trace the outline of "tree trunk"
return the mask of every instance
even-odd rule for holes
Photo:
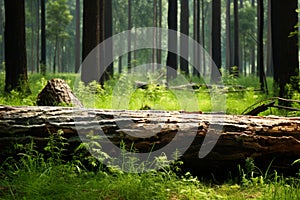
[[[34,73],[35,58],[34,51],[35,46],[34,43],[34,39],[35,39],[34,35],[35,29],[33,28],[35,28],[34,24],[34,20],[32,18],[31,22],[31,26],[30,24],[31,31],[30,46],[30,62],[28,64],[30,65],[29,70],[30,68],[31,73]],[[34,4],[33,6],[34,2],[32,1],[30,1],[30,13],[33,14],[34,12]]]
[[[200,38],[199,31],[200,31],[199,28],[200,18],[199,20],[200,15],[199,14],[200,10],[199,9],[199,5],[200,1],[198,0],[194,0],[193,5],[194,10],[193,11],[193,37],[194,41],[199,41],[199,36]],[[197,45],[193,47],[193,58],[195,65],[194,67],[193,65],[193,76],[201,77],[200,76],[200,66],[201,68],[199,61],[200,60],[199,57],[201,57],[199,47],[198,49],[198,45]]]
[[[202,22],[201,29],[201,40],[200,37],[200,33],[199,31],[198,34],[198,38],[197,42],[200,43],[201,43],[203,49],[205,49],[205,21],[208,8],[208,5],[204,10],[205,4],[205,0],[201,0],[201,24]],[[198,61],[202,69],[203,73],[203,74],[201,75],[206,76],[207,67],[206,66],[206,56],[205,51],[202,51],[202,54],[199,56],[200,60],[201,61]],[[196,17],[200,20],[200,4],[199,0],[198,1],[198,8],[199,12],[197,13],[198,17]],[[200,22],[197,24],[198,28],[197,28],[200,32]]]
[[[274,71],[274,80],[277,85],[279,89],[279,96],[289,98],[288,93],[285,87],[287,83],[290,83],[291,76],[298,76],[299,67],[298,54],[298,34],[294,36],[290,37],[289,36],[292,31],[294,31],[294,27],[298,21],[298,15],[295,10],[297,9],[298,5],[298,0],[291,0],[287,3],[282,1],[271,0],[272,40],[272,48]],[[275,93],[276,95],[276,86],[275,88]]]
[[[43,148],[50,133],[54,133],[61,129],[69,144],[67,152],[72,153],[80,142],[79,134],[82,139],[86,139],[100,130],[104,131],[104,137],[110,139],[101,144],[106,153],[112,155],[111,149],[104,149],[105,145],[114,144],[118,147],[123,140],[129,148],[136,148],[138,152],[154,152],[164,147],[168,144],[174,144],[168,151],[187,149],[182,158],[187,166],[196,174],[207,173],[227,173],[237,170],[237,165],[243,163],[248,156],[255,160],[255,164],[263,170],[273,161],[271,168],[288,173],[299,172],[299,166],[290,164],[300,157],[300,118],[264,117],[221,115],[216,114],[212,115],[175,111],[171,112],[161,111],[134,111],[102,110],[59,107],[16,107],[0,106],[0,155],[1,161],[7,157],[16,143],[23,143],[30,142],[30,137],[36,142],[38,147]],[[199,158],[199,149],[202,154],[208,154],[203,158]],[[212,143],[216,144],[209,153]]]
[[[187,37],[189,36],[189,2],[185,0],[181,0],[181,4],[180,21],[180,31],[182,35],[183,33],[183,37],[180,37],[180,56],[181,54],[180,61],[180,66],[181,72],[185,74],[187,76],[189,76],[189,60],[188,62],[189,54],[189,42]]]
[[[3,6],[3,2],[4,1],[0,0],[0,35],[2,38],[0,41],[0,64],[1,66],[4,60],[4,34],[3,23],[4,19],[3,21],[4,18],[3,9],[2,10]]]
[[[45,0],[41,0],[41,33],[41,59],[40,64],[41,72],[44,76],[46,73],[46,24],[45,7]]]
[[[215,66],[211,66],[211,81],[215,83],[218,83],[216,82],[220,81],[220,77],[218,76],[219,72],[218,71],[216,71],[221,69],[221,1],[219,0],[213,0],[212,3],[212,28],[211,32],[212,52],[212,59],[214,62]]]
[[[132,27],[131,16],[131,11],[132,7],[131,4],[131,0],[128,0],[128,14],[127,12],[128,16],[128,36],[127,40],[128,50],[127,58],[128,70],[129,74],[131,71],[131,31]]]
[[[233,0],[234,4],[234,56],[233,65],[237,68],[233,71],[230,72],[234,74],[237,76],[238,76],[239,72],[239,68],[240,60],[239,56],[240,52],[239,48],[240,44],[239,35],[239,23],[238,6],[238,0]]]
[[[82,61],[86,60],[85,59],[98,44],[99,44],[101,36],[100,25],[100,13],[99,15],[100,7],[100,0],[91,1],[89,0],[83,0],[83,29],[82,52]],[[81,80],[86,84],[95,80],[100,82],[100,57],[99,59],[100,52],[96,50],[90,55],[89,59],[89,63],[83,62],[82,67],[81,76]]]
[[[153,47],[152,52],[152,61],[151,59],[152,64],[151,69],[152,67],[152,73],[154,73],[156,64],[157,58],[157,27],[156,29],[157,25],[157,0],[153,0],[153,36],[152,43]]]
[[[56,68],[57,58],[58,52],[57,54],[58,48],[58,36],[56,36],[54,48],[53,63],[53,74],[57,73],[56,72]]]
[[[31,92],[28,85],[27,68],[26,46],[25,31],[25,13],[24,0],[5,0],[5,62],[5,91],[9,92],[12,90],[17,90],[25,92]]]
[[[35,0],[37,1],[36,4],[37,4],[36,7],[36,57],[37,55],[36,62],[36,72],[39,73],[40,71],[40,65],[39,67],[40,63],[40,33],[39,35],[40,31],[40,0]]]
[[[177,34],[175,33],[176,34],[169,33],[168,36],[168,50],[170,49],[174,50],[172,51],[174,52],[168,51],[167,60],[167,64],[166,62],[167,68],[167,80],[168,82],[177,77],[178,62],[177,59],[177,47],[178,49],[177,40]],[[168,8],[168,28],[176,32],[177,30],[177,11],[178,7],[177,2],[178,1],[170,0],[167,2],[169,3]]]
[[[75,22],[76,26],[75,41],[75,73],[78,73],[79,71],[80,66],[81,62],[80,55],[80,39],[81,35],[80,30],[80,23],[81,19],[80,10],[80,0],[76,0]]]
[[[271,16],[271,0],[268,0],[268,24],[267,41],[267,76],[273,76],[273,66],[272,49],[272,39]]]
[[[158,41],[157,58],[157,70],[161,70],[162,58],[162,49],[161,51],[162,43],[162,34],[160,29],[159,28],[158,34]],[[158,27],[161,28],[162,28],[162,0],[159,0],[158,10],[159,14],[158,23]]]
[[[263,42],[264,24],[264,0],[258,0],[257,4],[257,20],[258,28],[257,37],[258,41],[257,48],[257,59],[259,75],[260,83],[260,87],[261,91],[266,92],[267,92],[266,85],[266,80],[264,66],[264,46]]]
[[[232,53],[231,36],[231,31],[230,24],[231,14],[230,10],[231,0],[226,0],[226,68],[229,72],[232,65],[232,58],[231,60]]]
[[[108,38],[112,37],[113,32],[112,11],[112,1],[110,0],[105,0],[104,3],[104,40],[108,39]],[[113,42],[112,40],[108,40],[104,43],[106,44],[105,49],[105,59],[113,61]],[[110,80],[108,79],[113,78],[114,73],[113,66],[113,62],[107,66],[107,67],[105,71],[105,80]]]

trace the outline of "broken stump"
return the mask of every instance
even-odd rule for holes
[[[82,103],[78,99],[74,94],[68,84],[63,80],[58,78],[55,78],[48,81],[47,84],[42,91],[38,94],[37,101],[37,105],[40,106],[50,106],[67,105],[71,105],[75,107],[83,107]]]

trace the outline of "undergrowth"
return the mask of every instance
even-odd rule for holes
[[[138,87],[134,81],[127,75],[121,75],[117,78],[106,82],[103,87],[95,82],[90,83],[86,87],[82,82],[78,82],[78,74],[49,74],[45,77],[39,74],[29,74],[29,83],[31,90],[31,95],[25,95],[15,91],[8,93],[4,93],[4,74],[0,74],[0,84],[2,87],[0,90],[0,105],[11,105],[18,106],[22,105],[31,106],[36,105],[37,95],[51,78],[62,78],[68,83],[85,107],[109,109],[122,109],[141,110],[145,109],[160,110],[177,110],[211,112],[218,111],[215,105],[223,105],[222,111],[228,114],[241,114],[247,108],[257,102],[272,96],[272,94],[267,95],[257,91],[259,84],[258,78],[254,77],[234,77],[230,75],[224,75],[223,79],[224,87],[221,89],[209,89],[201,82],[199,88],[188,87],[183,89],[174,89],[165,87],[165,83],[156,81],[149,77],[147,87]],[[285,116],[292,115],[299,115],[299,112],[293,113],[275,109],[271,109],[263,115],[281,115]],[[299,100],[300,96],[296,91],[292,98]],[[268,85],[272,86],[271,78],[268,78]],[[296,107],[300,107],[300,105],[292,105]],[[271,87],[268,91],[272,91]]]
[[[117,168],[104,166],[95,158],[86,154],[81,147],[77,148],[77,154],[73,154],[71,159],[65,160],[66,141],[61,130],[56,133],[51,133],[47,144],[42,150],[37,148],[33,140],[27,144],[16,144],[15,149],[19,152],[17,158],[8,158],[0,167],[0,199],[114,199],[122,199],[126,200],[141,199],[225,199],[300,199],[300,179],[296,177],[292,178],[288,178],[281,176],[275,172],[266,171],[264,173],[255,166],[253,159],[247,158],[245,168],[239,167],[240,171],[239,176],[228,180],[224,184],[220,185],[207,181],[201,181],[188,172],[182,175],[179,167],[181,163],[177,161],[171,166],[166,166],[162,165],[160,170],[153,170],[143,173],[129,173]],[[166,161],[165,157],[157,158]],[[94,168],[87,167],[92,165]]]

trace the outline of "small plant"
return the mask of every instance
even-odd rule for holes
[[[61,130],[56,131],[58,132],[52,133],[49,130],[49,135],[48,142],[45,148],[44,149],[49,155],[48,161],[51,163],[60,163],[62,160],[63,153],[66,149],[65,150],[65,146],[69,144],[66,142],[66,138],[63,137],[64,132]]]

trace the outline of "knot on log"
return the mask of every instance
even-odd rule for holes
[[[46,86],[43,89],[38,95],[37,100],[37,105],[40,106],[55,106],[67,104],[67,105],[71,105],[75,107],[83,107],[83,105],[82,104],[74,94],[68,84],[63,80],[58,78],[55,78],[48,81]]]

